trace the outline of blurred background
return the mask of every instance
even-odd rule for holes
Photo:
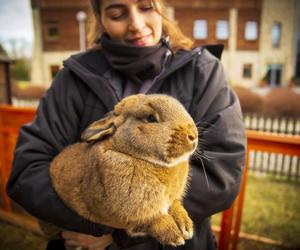
[[[224,44],[224,51],[221,60],[226,72],[229,83],[236,92],[241,103],[245,125],[249,132],[248,136],[247,173],[242,190],[243,196],[230,216],[223,213],[213,216],[212,221],[219,244],[226,227],[226,218],[230,218],[227,248],[218,249],[300,249],[300,163],[299,159],[300,135],[300,0],[167,0],[169,18],[176,20],[185,34],[194,39],[197,46],[212,44]],[[90,26],[90,12],[88,0],[0,0],[0,142],[1,197],[0,202],[0,249],[45,249],[45,241],[33,219],[24,211],[6,197],[4,188],[9,172],[14,145],[17,134],[17,126],[32,119],[39,100],[50,86],[57,73],[62,67],[62,62],[71,55],[89,48],[88,38]],[[7,127],[15,129],[8,135]],[[234,241],[236,234],[238,242]]]

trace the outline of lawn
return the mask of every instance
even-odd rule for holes
[[[241,230],[246,233],[258,235],[282,242],[286,245],[291,246],[291,249],[300,249],[300,183],[295,183],[284,180],[277,179],[273,177],[259,177],[249,174],[247,185]],[[220,215],[218,215],[213,217],[213,224],[219,226]],[[280,249],[278,248],[267,248],[270,249]],[[255,248],[257,249],[264,249],[266,248]],[[245,245],[244,242],[240,245]]]
[[[27,231],[22,228],[3,222],[0,221],[0,249],[3,250],[44,250],[46,249],[46,245],[47,243],[45,239],[31,232]]]
[[[300,250],[300,183],[294,183],[269,177],[257,177],[249,175],[241,230],[246,233],[260,235],[274,240],[283,242],[286,245],[291,246],[287,249],[294,250]],[[0,250],[18,249],[23,250],[44,250],[47,242],[42,238],[32,233],[6,223],[0,223]],[[240,250],[282,250],[286,248],[263,244],[258,242],[241,239],[238,248]],[[219,226],[220,214],[213,217],[213,224]]]

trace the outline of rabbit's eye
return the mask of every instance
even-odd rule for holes
[[[147,118],[147,122],[152,123],[158,122],[157,118],[153,115],[149,115]]]

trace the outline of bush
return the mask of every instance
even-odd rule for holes
[[[29,69],[28,62],[24,59],[26,58],[19,58],[21,59],[16,59],[16,60],[12,66],[12,73],[13,77],[15,80],[28,81],[29,79]]]
[[[265,98],[263,108],[264,113],[268,115],[290,116],[299,117],[300,117],[300,107],[299,105],[300,95],[295,92],[291,89],[287,88],[276,88],[272,90],[265,96]]]
[[[255,93],[249,89],[244,87],[238,86],[237,86],[233,88],[237,95],[240,101],[241,107],[243,112],[246,113],[260,113],[263,102],[263,98],[259,95]]]

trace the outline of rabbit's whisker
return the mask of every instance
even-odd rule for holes
[[[196,154],[205,159],[209,161],[209,160],[213,160],[216,158],[212,156],[204,153],[204,151],[203,151],[198,148],[195,153]]]
[[[207,174],[206,171],[202,157],[200,155],[196,154],[197,155],[194,155],[196,159],[200,160],[203,170],[207,185],[208,189],[210,189],[210,187]]]
[[[212,123],[204,121],[200,121],[196,123],[195,122],[196,126],[200,125],[205,126],[215,127],[216,126]]]
[[[200,138],[198,138],[198,145],[203,146],[207,146],[208,144],[204,139]],[[200,148],[201,148],[201,147],[200,146]]]

